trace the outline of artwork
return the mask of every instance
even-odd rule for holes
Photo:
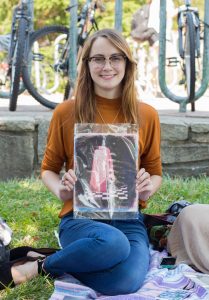
[[[75,186],[74,193],[74,218],[81,218],[104,219],[129,219],[137,218],[138,214],[138,196],[136,192],[136,177],[138,161],[138,130],[136,125],[122,124],[107,125],[95,124],[75,124],[74,151],[74,168],[78,179]]]

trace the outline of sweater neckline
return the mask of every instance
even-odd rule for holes
[[[111,99],[106,98],[96,95],[96,101],[98,105],[105,106],[117,107],[121,105],[121,97],[119,97]]]

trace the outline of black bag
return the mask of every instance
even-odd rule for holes
[[[177,217],[170,213],[154,214],[145,214],[147,213],[143,214],[144,218],[144,223],[145,225],[148,229],[153,226],[164,225],[172,225],[176,218]]]
[[[171,204],[166,211],[168,213],[170,213],[174,215],[175,216],[176,216],[180,213],[182,209],[192,204],[192,203],[189,202],[185,200],[178,200],[180,201],[176,201]]]
[[[9,261],[9,252],[10,251],[6,250],[6,248],[1,240],[0,241],[0,265],[4,263]]]
[[[162,214],[144,214],[143,213],[145,226],[146,226],[150,244],[152,244],[154,250],[161,251],[166,248],[167,242],[167,235],[168,235],[174,221],[177,218],[170,213],[164,213]]]
[[[147,228],[149,228],[153,226],[162,225],[172,225],[180,212],[181,212],[182,209],[192,204],[192,203],[189,202],[185,200],[179,200],[174,202],[167,208],[165,213],[155,214],[148,214],[144,213],[143,215],[144,217],[144,222]]]
[[[187,207],[187,206],[193,204],[185,200],[180,200],[174,202],[167,208],[166,213],[156,214],[143,214],[144,218],[144,222],[148,232],[149,240],[155,250],[161,251],[166,248],[167,244],[167,237],[171,229],[172,225],[183,208]]]

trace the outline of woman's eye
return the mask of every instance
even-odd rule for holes
[[[114,56],[112,57],[111,58],[112,63],[113,62],[117,62],[121,60],[121,56]]]
[[[104,62],[104,58],[94,58],[94,61],[97,63],[103,63]]]

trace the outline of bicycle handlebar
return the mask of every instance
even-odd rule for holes
[[[81,14],[84,13],[90,8],[94,10],[99,9],[101,13],[102,12],[106,11],[105,10],[105,6],[101,0],[95,0],[97,1],[93,1],[92,3],[87,1],[82,8],[81,13]],[[74,7],[78,6],[76,3],[75,5],[69,6],[65,9],[65,11],[70,12],[70,10]],[[28,0],[24,0],[26,1]]]

